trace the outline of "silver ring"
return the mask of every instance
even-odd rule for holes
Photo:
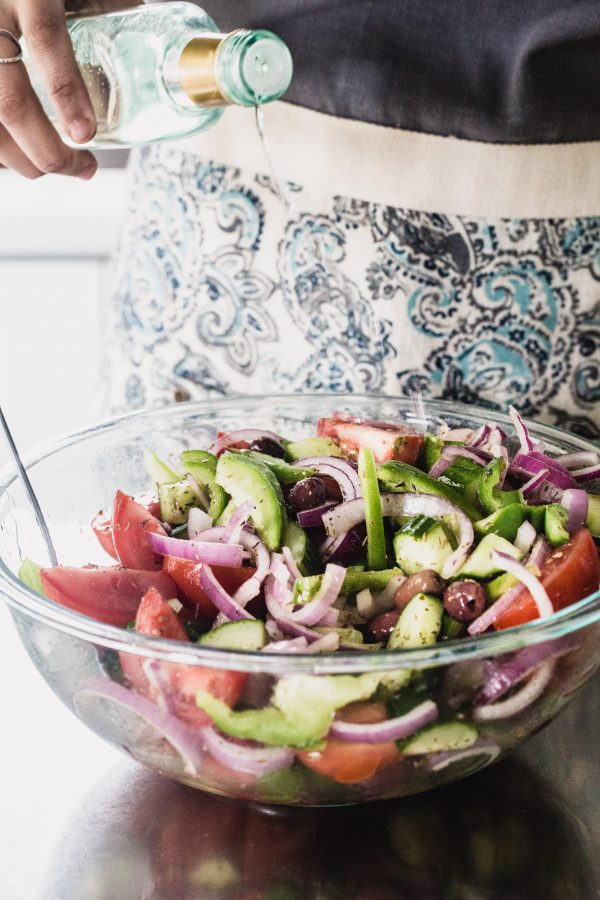
[[[5,36],[12,40],[19,50],[18,54],[12,57],[4,58],[0,58],[0,65],[16,63],[22,61],[23,55],[19,40],[13,33],[6,29],[0,29],[0,36]]]

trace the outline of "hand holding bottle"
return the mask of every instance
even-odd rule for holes
[[[66,27],[64,0],[0,0],[0,27],[18,38],[24,37],[64,130],[75,143],[84,143],[92,138],[96,130],[95,115],[75,59]],[[23,62],[0,64],[0,166],[13,169],[28,178],[35,178],[50,172],[90,179],[96,171],[96,161],[90,151],[71,149],[65,145],[43,111],[40,103],[32,88]],[[7,34],[0,34],[0,60],[12,58],[20,52],[16,44]],[[116,2],[95,2],[99,11],[108,10]],[[71,3],[70,9],[83,7],[84,3]]]

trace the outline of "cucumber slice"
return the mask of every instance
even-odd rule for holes
[[[201,488],[205,489],[208,493],[210,501],[208,513],[215,522],[221,516],[227,504],[227,498],[223,489],[216,481],[217,458],[212,454],[206,451],[192,450],[181,452],[181,458],[185,471],[191,475]]]
[[[432,645],[436,643],[442,627],[443,603],[436,597],[423,593],[419,593],[413,597],[402,612],[388,641],[388,649],[413,648]]]
[[[40,572],[40,566],[28,558],[25,558],[18,571],[18,577],[23,583],[35,592],[42,596],[45,596],[42,584]]]
[[[253,651],[263,649],[269,642],[269,637],[264,621],[246,619],[224,624],[206,633],[198,640],[198,644],[204,646],[210,646],[224,649]]]
[[[519,580],[509,573],[503,573],[495,578],[486,585],[486,589],[489,601],[493,602],[500,598],[506,591],[520,583]]]
[[[590,495],[588,497],[588,511],[586,524],[592,535],[600,539],[600,495]]]
[[[490,534],[485,536],[454,577],[460,578],[464,577],[478,579],[488,578],[499,573],[501,569],[492,561],[492,553],[496,551],[506,554],[518,560],[523,559],[523,554],[513,544],[496,534]]]
[[[171,525],[181,525],[187,522],[190,507],[200,506],[198,498],[187,481],[183,480],[173,483],[163,483],[158,485],[158,491],[161,519]]]
[[[287,522],[285,503],[279,482],[268,467],[255,459],[251,459],[244,455],[226,452],[218,460],[216,475],[216,481],[232,498],[238,507],[247,500],[253,501],[253,510],[250,517],[259,536],[269,550],[278,550],[281,546]]]
[[[430,727],[421,731],[407,741],[402,748],[402,754],[407,755],[420,755],[437,753],[468,748],[476,742],[478,737],[478,730],[472,725],[460,722],[452,722]]]
[[[153,451],[147,450],[144,454],[144,465],[148,473],[156,485],[181,481],[181,474],[176,472],[159,458]]]
[[[180,457],[182,464],[186,471],[190,471],[190,467],[198,465],[207,465],[216,471],[217,461],[217,457],[213,454],[207,451],[201,450],[186,450],[181,452]]]
[[[365,507],[365,516],[367,532],[367,560],[370,570],[381,570],[386,568],[387,562],[384,525],[383,520],[380,494],[374,457],[373,452],[370,448],[362,447],[359,452],[358,461],[358,474]]]
[[[303,576],[309,576],[318,571],[321,566],[316,552],[309,540],[304,530],[295,522],[288,522],[286,529],[284,541],[284,545],[289,548],[300,571]]]
[[[396,562],[407,576],[426,569],[431,569],[440,574],[445,561],[452,553],[452,547],[445,530],[441,524],[431,520],[431,524],[427,528],[424,533],[420,534],[411,533],[410,527],[401,529],[394,537],[393,544]]]
[[[340,457],[344,455],[338,445],[332,440],[328,438],[318,437],[314,437],[286,443],[285,447],[286,453],[292,461],[315,456],[331,456]]]

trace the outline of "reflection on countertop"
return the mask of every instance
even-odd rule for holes
[[[65,830],[43,880],[43,900],[129,900],[140,897],[155,900],[260,900],[384,900],[401,897],[410,900],[554,900],[587,900],[599,896],[598,840],[600,835],[599,783],[593,751],[600,720],[600,681],[597,677],[580,698],[526,750],[474,777],[426,795],[364,806],[333,809],[293,809],[253,806],[193,791],[141,769],[115,768],[79,804]]]

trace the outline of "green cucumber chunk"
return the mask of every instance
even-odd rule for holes
[[[473,520],[480,519],[480,514],[476,507],[458,492],[448,485],[433,478],[409,464],[396,461],[391,461],[377,467],[378,478],[382,482],[385,492],[407,492],[432,494],[446,499],[464,511]]]
[[[478,499],[477,494],[482,467],[472,460],[465,457],[459,457],[439,476],[438,480],[449,485],[462,494],[466,501],[474,505],[476,504]]]
[[[553,547],[558,547],[564,545],[571,539],[566,527],[568,519],[568,514],[566,509],[560,504],[551,504],[546,507],[544,518],[544,529],[545,535],[549,543]]]
[[[341,457],[343,454],[339,446],[331,439],[322,437],[313,437],[285,443],[285,451],[289,458],[293,461],[316,456],[330,456]]]
[[[209,646],[224,649],[254,651],[262,649],[269,643],[269,636],[263,621],[254,619],[245,619],[237,621],[226,623],[213,630],[207,632],[197,641],[200,646]]]
[[[218,460],[216,476],[217,483],[232,497],[237,507],[249,499],[253,504],[253,510],[250,517],[258,535],[269,550],[277,550],[281,547],[287,523],[286,508],[281,488],[277,479],[266,465],[244,455],[226,452]]]
[[[216,477],[217,458],[207,451],[189,450],[181,452],[181,460],[186,472],[192,476],[199,486],[208,492],[210,504],[207,511],[215,523],[223,513],[227,504],[227,497],[222,487],[217,484]]]
[[[496,534],[511,542],[515,539],[518,530],[525,520],[527,516],[527,508],[522,504],[511,504],[497,510],[474,524],[474,528],[477,534],[484,536],[488,534]]]
[[[433,466],[440,458],[445,445],[442,439],[431,434],[425,434],[419,461],[422,464],[424,471],[429,472]]]
[[[397,532],[393,539],[393,544],[396,563],[407,576],[429,568],[440,574],[445,561],[452,553],[452,547],[445,530],[442,525],[434,520],[423,517],[418,517],[425,520],[426,524],[424,528],[416,532],[411,520]]]
[[[406,755],[423,755],[470,748],[478,739],[478,730],[472,725],[460,722],[450,722],[445,724],[435,725],[422,730],[402,745],[402,753]]]
[[[300,571],[303,576],[309,576],[315,573],[322,567],[314,548],[310,542],[306,533],[297,523],[288,521],[283,544],[289,548],[296,563]]]
[[[365,516],[367,532],[367,559],[368,567],[372,570],[381,570],[387,567],[387,558],[384,525],[376,467],[373,453],[370,448],[362,447],[359,452],[358,463],[358,475],[365,508]]]
[[[586,524],[591,533],[595,537],[600,538],[600,495],[594,495],[588,494],[588,510]]]
[[[192,507],[201,507],[200,501],[187,480],[171,483],[164,483],[158,484],[158,493],[160,504],[160,510],[161,520],[172,525],[181,525],[187,522],[189,511]]]
[[[499,598],[508,590],[520,583],[519,580],[509,573],[504,573],[497,576],[485,586],[488,598],[492,603]]]
[[[29,588],[43,597],[45,596],[42,584],[40,571],[41,567],[30,559],[25,557],[18,571],[18,578]]]
[[[146,450],[144,454],[144,465],[148,473],[152,479],[155,485],[177,482],[181,480],[181,474],[176,472],[159,458],[153,451]]]
[[[455,578],[466,578],[481,579],[490,578],[503,570],[492,561],[492,554],[496,551],[506,554],[520,561],[524,555],[513,544],[496,534],[487,534],[480,542],[456,574]]]
[[[436,643],[442,627],[443,603],[439,598],[423,593],[419,593],[412,598],[402,612],[388,640],[388,649],[398,649],[413,648],[432,645]]]

